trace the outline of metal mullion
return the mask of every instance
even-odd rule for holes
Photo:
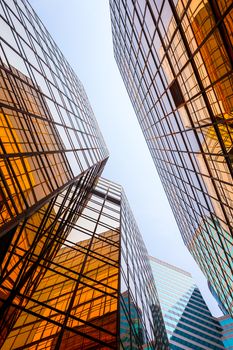
[[[107,346],[111,348],[111,349],[115,349],[115,348],[109,345],[109,344],[97,339],[93,338],[93,337],[76,329],[68,326],[66,326],[66,330],[70,331],[77,334],[89,339],[95,342],[97,342],[105,346]],[[48,321],[49,319],[49,322],[54,324],[59,327],[62,328],[60,323],[59,322],[54,320],[51,318],[48,319],[47,317],[30,310],[27,310],[26,312],[45,321]],[[25,307],[23,307],[20,305],[12,303],[12,306],[15,307],[15,308],[25,312]],[[23,296],[28,299],[30,300],[28,301],[37,302],[38,304],[38,301],[31,298],[26,297],[28,296]],[[92,327],[97,329],[101,331],[100,327],[96,326],[94,326],[91,324]],[[85,321],[82,320],[81,322],[85,324]],[[50,306],[49,307],[50,309],[54,309]],[[0,300],[4,300],[0,297]],[[42,305],[43,305],[43,303],[39,303]]]
[[[62,266],[62,270],[63,269],[68,272],[72,272],[70,273],[75,274],[80,278],[78,279],[82,278],[82,280],[80,283],[86,287],[88,287],[102,293],[104,292],[99,288],[95,287],[95,285],[91,285],[84,281],[83,279],[85,279],[97,284],[101,285],[103,287],[108,287],[108,289],[112,289],[113,293],[107,292],[105,290],[104,294],[109,296],[114,297],[114,293],[118,290],[100,281],[98,281],[94,279],[89,276],[87,276],[79,271],[78,273],[74,271],[70,268]],[[46,270],[53,272],[55,275],[58,274],[61,276],[65,277],[75,282],[77,281],[77,278],[68,275],[64,272],[63,274],[60,270],[56,270],[52,267],[53,265],[58,268],[61,268],[60,264],[55,262],[54,258],[50,266],[46,266]],[[50,288],[50,286],[45,288],[44,287],[41,289],[37,289],[36,292]],[[45,257],[43,260],[47,260]],[[43,267],[42,263],[40,266]],[[117,268],[116,266],[113,267]],[[48,262],[50,262],[49,259]],[[64,282],[59,282],[62,283]]]
[[[66,312],[59,309],[57,309],[54,307],[50,308],[49,304],[48,305],[43,302],[40,302],[39,305],[43,305],[43,308],[47,308],[51,310],[52,311],[56,311],[56,314],[53,314],[52,317],[59,315],[60,311],[62,312],[60,313],[64,313]],[[32,321],[27,323],[26,325],[27,327],[32,326],[38,323],[37,319],[36,321]],[[25,309],[24,312],[27,313],[27,310],[31,310],[33,312],[37,313],[37,311],[33,311],[34,306],[35,308],[37,308],[37,304],[36,307],[35,305],[28,309]],[[13,328],[14,332],[21,329],[22,327],[21,325]],[[74,316],[72,316],[72,318],[80,322],[80,321],[81,319]],[[38,301],[37,299],[33,299],[34,303],[38,303]],[[47,300],[49,301],[50,304],[51,301],[55,300],[55,298]],[[109,334],[114,335],[116,335],[111,332],[109,332]],[[64,296],[67,294],[68,295],[71,293],[67,292]],[[99,297],[94,299],[92,300],[95,300],[97,299],[101,297]],[[50,320],[50,318],[48,318],[48,323]],[[85,323],[85,321],[81,321],[83,323]],[[40,315],[38,312],[38,316]],[[31,298],[30,301],[32,301]],[[41,340],[42,339],[38,340],[41,341]],[[88,303],[90,302],[85,302]],[[80,303],[79,305],[81,305]],[[108,332],[107,330],[106,332]]]
[[[19,295],[20,294],[20,290],[29,279],[30,281],[30,277],[31,273],[35,271],[35,267],[38,267],[40,263],[40,262],[43,258],[43,256],[51,245],[50,243],[49,245],[38,257],[37,261],[29,267],[25,272],[22,278],[21,277],[23,270],[21,270],[15,282],[16,286],[17,285],[11,292],[11,293],[5,301],[5,302],[1,308],[0,313],[2,316],[10,305],[12,305],[13,301],[17,294]],[[35,245],[35,240],[34,243]]]
[[[51,263],[50,267],[48,264],[46,267],[41,263],[38,265],[47,271],[50,271],[54,273],[54,275],[59,274],[59,275],[67,278],[75,282],[78,279],[75,277],[69,276],[64,272],[63,274],[60,270],[55,270],[51,265],[53,265],[58,268],[61,268],[73,274],[77,274],[77,276],[81,276],[82,278],[90,281],[103,287],[108,287],[108,288],[113,290],[113,294],[105,291],[104,294],[109,296],[114,297],[114,293],[118,290],[100,281],[98,281],[90,277],[80,273],[81,272],[76,272],[69,268],[62,266],[58,263],[57,264],[54,260],[50,260],[45,257],[42,259],[47,263]],[[80,283],[85,286],[93,289],[97,291],[102,293],[103,291],[93,285],[88,284],[88,283],[83,280]],[[50,288],[50,286],[45,288],[43,287],[42,289],[38,289],[39,285],[35,291],[36,293],[42,290],[47,290],[45,289]],[[34,259],[29,257],[28,260],[32,262],[36,262],[35,261]],[[2,288],[7,290],[10,289],[3,285]],[[19,292],[16,294],[18,295],[21,293]],[[46,276],[43,278],[47,278]],[[111,266],[110,264],[107,265]],[[117,268],[116,266],[113,267]],[[62,281],[61,284],[63,283]]]
[[[27,209],[29,207],[25,196],[17,176],[11,163],[7,157],[3,157],[4,162],[9,174],[12,174],[13,179],[12,184],[14,188],[16,198],[17,197],[19,196],[19,193],[22,197],[22,199]],[[12,193],[9,197],[11,200],[12,205],[14,208],[16,212],[16,214],[19,214],[19,211],[15,204],[13,196],[12,197]],[[6,151],[3,143],[1,139],[0,140],[0,146],[3,152],[4,156],[7,152]],[[23,207],[21,203],[20,202],[20,198],[18,198],[21,208],[23,211]],[[8,184],[7,183],[7,187],[9,191],[10,192]]]
[[[36,247],[37,242],[41,239],[41,235],[37,235],[39,236],[37,237],[36,238],[36,234],[33,242],[29,248],[29,250],[22,250],[26,253],[20,257],[18,261],[10,271],[9,270],[7,274],[4,278],[1,283],[10,276],[10,275],[14,270],[16,266],[20,265],[21,262],[24,262],[24,270],[27,269],[27,265],[29,265],[30,255],[34,254],[33,253],[33,247],[37,248]],[[11,255],[16,253],[13,253],[14,249],[16,249],[18,242],[22,232],[27,224],[27,223],[25,220],[22,226],[18,235],[18,238],[14,244],[14,248],[12,250]],[[43,217],[44,222],[43,224],[43,220],[35,233],[38,232],[43,231],[42,225],[44,226],[46,222],[46,217]],[[20,281],[20,276],[24,273],[23,268],[22,268],[15,282],[15,284],[17,284],[17,280]],[[52,203],[50,203],[51,209],[49,210],[52,210]],[[48,212],[49,208],[48,207],[46,212],[48,215]],[[28,257],[28,263],[26,260]],[[33,262],[35,263],[34,259]],[[21,249],[19,248],[18,248],[19,250]],[[44,236],[44,231],[43,234]],[[25,263],[24,261],[25,259]]]
[[[95,164],[87,170],[83,172],[67,182],[67,183],[61,186],[52,193],[51,193],[44,198],[38,201],[37,202],[36,204],[32,205],[29,209],[24,212],[20,214],[13,220],[5,225],[2,226],[1,231],[0,237],[7,231],[12,227],[16,225],[16,223],[21,221],[23,217],[24,218],[25,218],[30,215],[31,215],[46,203],[47,203],[47,201],[63,191],[67,188],[72,184],[73,184],[86,172],[91,170],[92,168],[97,166],[103,163],[103,161],[98,162],[100,163]]]
[[[48,87],[48,90],[50,91],[50,95],[52,93],[53,98],[54,98],[53,93],[50,87],[45,76],[43,68],[39,59],[37,60],[38,64],[41,70],[43,78],[45,79]],[[43,166],[44,164],[43,168],[48,178],[48,173],[46,168],[42,157],[39,158],[41,159]],[[41,143],[40,142],[40,147],[41,147],[43,151],[45,156],[48,163],[49,164],[48,160],[44,151],[44,149]],[[31,69],[30,70],[31,72],[35,82],[36,82],[36,80],[33,73]],[[54,179],[56,183],[57,188],[58,186],[58,184],[55,176],[53,176]],[[53,171],[52,167],[49,167],[51,172],[52,172],[53,175]],[[23,48],[22,49],[25,57],[27,56],[25,54]],[[32,63],[28,62],[30,69],[31,64]],[[35,130],[33,122],[31,125]],[[35,138],[34,140],[34,144],[37,145],[35,141]],[[31,118],[30,117],[30,122],[31,122]],[[55,85],[54,87],[56,87]],[[22,48],[22,45],[21,46]],[[35,67],[34,68],[35,70]],[[39,95],[40,97],[40,94]],[[26,109],[27,111],[27,108]],[[33,133],[32,134],[33,136]],[[48,186],[48,183],[47,184]]]
[[[189,58],[189,62],[190,62],[193,69],[193,71],[197,80],[198,84],[203,91],[202,95],[205,102],[206,107],[209,113],[210,118],[212,122],[221,147],[224,152],[224,154],[228,154],[226,152],[225,146],[221,138],[221,134],[218,128],[215,126],[214,121],[214,116],[206,94],[200,77],[194,61],[193,60],[193,56],[191,55],[191,51],[189,47],[188,46],[186,38],[182,28],[180,26],[180,31],[179,31],[188,56]],[[177,24],[179,23],[178,15],[177,14],[173,3],[172,0],[168,0]],[[231,168],[230,162],[227,157],[226,162],[228,166],[230,174],[233,176],[233,171]]]
[[[4,264],[4,268],[2,269],[0,281],[0,286],[4,281],[4,280],[8,278],[13,271],[23,259],[20,260],[16,263],[15,263],[13,268],[7,272],[6,276],[3,279],[4,274],[5,274],[9,264],[12,257],[12,255],[14,255],[20,238],[21,238],[21,234],[26,224],[26,220],[24,220],[21,227],[20,228],[17,238],[14,242],[12,246],[9,250],[9,254],[8,258]],[[14,237],[15,236],[17,232],[17,228],[15,233]]]
[[[36,201],[31,180],[26,167],[24,160],[22,156],[22,153],[19,147],[13,132],[12,131],[8,121],[6,117],[5,111],[3,109],[3,114],[6,122],[8,126],[8,128],[11,132],[11,135],[13,139],[18,151],[19,157],[21,157],[21,161],[25,172],[25,174],[30,184],[32,191],[33,196],[35,201]],[[26,206],[28,206],[27,201],[26,203],[26,198],[23,197],[23,198],[25,202]],[[22,126],[21,120],[20,116],[18,119],[19,119],[21,126]],[[3,79],[6,85],[6,81],[4,77],[2,76]],[[5,157],[9,156],[8,155],[8,153],[5,153]],[[1,110],[3,106],[0,102]],[[28,141],[28,139],[26,133],[25,135]],[[10,95],[11,97],[11,94]],[[13,102],[13,99],[12,100]]]
[[[60,331],[59,337],[56,344],[55,349],[55,350],[59,350],[60,344],[61,343],[64,332],[64,328],[65,328],[68,321],[68,319],[71,313],[71,309],[72,309],[75,298],[76,291],[77,291],[81,282],[81,274],[83,273],[89,254],[90,248],[94,239],[95,233],[98,225],[98,221],[102,213],[104,207],[105,201],[105,199],[100,210],[99,217],[96,222],[96,224],[95,229],[94,229],[92,238],[90,240],[89,247],[87,252],[82,263],[82,266],[80,270],[80,275],[75,284],[72,297],[71,297],[67,311],[67,314],[64,321],[61,332]]]
[[[184,167],[183,160],[181,157],[181,162],[182,166],[180,166],[180,168],[184,170],[186,174],[188,181],[189,180],[189,176],[187,174],[188,174],[187,169]],[[170,151],[169,153],[171,156],[173,160],[174,164],[176,164],[176,160],[175,162],[174,157],[172,153]],[[174,140],[175,145],[178,153],[179,153],[178,148],[176,144],[176,140]],[[179,166],[178,168],[177,166],[177,170],[180,175],[181,175],[181,172],[179,170]],[[174,179],[177,177],[173,175],[173,173],[171,174]],[[186,197],[184,196],[185,197],[181,196],[183,197],[183,202],[186,203],[184,199]],[[162,138],[160,138],[162,143],[163,145],[163,141]],[[163,130],[163,126],[161,123],[161,127]],[[177,186],[179,190],[179,186],[177,182]],[[164,162],[164,160],[162,157],[162,162]],[[157,130],[157,126],[155,124],[155,126]],[[168,124],[168,128],[170,129],[170,127]],[[182,176],[180,176],[180,179],[182,179]],[[170,160],[167,161],[170,163]],[[169,150],[171,149],[170,147]],[[191,187],[192,189],[192,186]]]
[[[1,38],[1,39],[7,46],[11,48],[12,52],[13,51],[22,58],[22,56],[18,53],[20,52],[17,52],[15,48],[11,46],[8,42],[6,42],[4,38]],[[35,69],[40,76],[41,74],[41,72],[28,61],[27,58],[23,58],[24,61],[28,63],[28,65],[33,67],[33,69]],[[49,96],[43,93],[47,98],[51,99],[51,96]],[[63,107],[63,106],[56,102],[59,107]],[[43,75],[43,77],[46,81],[47,82],[46,76],[45,78]],[[56,99],[52,99],[53,103],[55,100]],[[55,87],[56,87],[53,83],[52,85]],[[36,90],[36,91],[38,90],[34,87]],[[41,91],[38,92],[41,93]],[[10,66],[9,63],[8,65]],[[3,51],[4,53],[4,50]]]
[[[219,258],[219,254],[217,254],[215,244],[213,244],[213,239],[211,234],[209,234],[209,229],[207,225],[206,221],[204,221],[204,226],[210,240],[212,249],[213,249],[219,266],[221,266],[221,262]],[[217,233],[217,236],[220,243],[220,247],[225,251],[224,245],[222,241],[221,235],[219,233],[212,213],[210,213],[211,220],[213,221],[214,225],[215,232]],[[221,281],[221,276],[220,278],[218,274],[216,274],[219,285],[222,291],[224,290],[222,284],[220,283]],[[232,270],[230,262],[228,256],[228,254],[225,254],[225,255],[227,259],[228,267],[230,267],[231,272],[232,274]],[[208,253],[210,260],[214,260],[212,258],[212,253],[210,253],[209,249],[206,249]],[[231,294],[231,290],[228,285],[227,280],[225,279],[229,294]],[[205,242],[205,248],[208,247],[208,241],[207,243],[204,236],[203,242]],[[223,268],[222,271],[223,273]],[[208,276],[208,271],[207,274]]]
[[[199,85],[203,89],[202,83],[198,74],[195,64],[190,57],[189,52],[190,51],[188,47],[187,46],[186,40],[183,34],[182,30],[181,29],[180,33],[189,57],[190,63],[192,64],[193,70]],[[206,95],[204,93],[203,97],[205,101],[206,106],[208,110],[211,121],[212,120],[215,131],[218,138],[221,146],[224,151],[225,150],[225,146],[223,147],[221,140],[221,136],[219,136],[220,133],[218,128],[214,125],[214,121],[211,108],[209,105],[208,99]],[[227,216],[225,210],[222,205],[221,201],[220,199],[220,204],[222,208],[225,218],[229,228],[231,227]],[[170,5],[172,9],[176,21],[178,21],[173,4],[171,4],[171,0],[169,0]],[[220,196],[217,189],[215,184],[214,184],[212,180],[213,185],[218,196],[219,199],[220,197]],[[205,162],[210,175],[211,173],[208,164],[209,163],[205,161]],[[228,159],[225,158],[231,173],[232,173],[231,169],[230,168]],[[199,141],[198,135],[196,135],[197,140]],[[202,150],[202,148],[200,145],[200,149]],[[190,121],[192,120],[189,117]],[[203,155],[204,157],[204,152]]]
[[[42,237],[41,234],[39,235],[37,235],[38,237],[35,236],[33,242],[29,248],[30,249],[25,251],[25,255],[22,255],[21,259],[20,259],[8,273],[4,278],[1,283],[14,271],[15,267],[19,265],[21,262],[25,260],[24,265],[25,265],[20,271],[15,282],[16,286],[18,282],[16,281],[20,281],[21,277],[26,270],[29,263],[30,255],[33,254],[33,251],[36,246],[38,242],[41,238]],[[47,220],[46,216],[44,216],[42,221],[37,229],[37,232],[43,232],[44,235],[43,229],[44,224],[45,225]],[[24,222],[20,230],[18,237],[19,240],[20,237],[22,232],[27,224],[28,223],[24,221]],[[53,207],[53,201],[49,203],[50,208],[51,206],[50,211],[51,211]],[[13,249],[16,249],[18,242],[19,241],[17,240],[14,246],[15,248]],[[46,212],[48,216],[49,207],[48,207],[46,211]],[[27,261],[26,259],[28,259],[28,263]],[[11,255],[13,252],[12,250]]]
[[[162,44],[163,42],[163,41],[160,37]],[[170,65],[172,69],[172,65],[170,63]],[[168,57],[167,57],[168,59],[170,58]],[[197,138],[199,137],[197,136],[196,136]],[[183,141],[184,141],[184,140],[183,139]],[[192,160],[191,161],[192,163]]]
[[[107,263],[111,266],[115,267],[116,261],[108,257],[106,257],[103,255],[101,255],[101,254],[91,250],[88,251],[91,253],[90,256],[91,256],[97,260]],[[83,251],[76,248],[74,250],[72,246],[72,250],[79,252],[82,252],[84,255],[86,250],[87,252],[88,248],[80,246],[79,247],[83,249]],[[101,257],[102,257],[108,260],[102,260]],[[114,246],[116,249],[120,247],[117,246]],[[77,243],[73,246],[78,246],[78,243]],[[69,245],[66,246],[69,247]],[[93,255],[91,254],[93,253]]]
[[[5,178],[1,168],[0,169],[0,178],[2,182],[4,185],[4,189],[6,192],[13,206],[16,213],[18,212],[18,210],[15,204],[13,197],[11,193],[7,182]],[[9,216],[10,214],[11,219],[15,216],[10,207],[8,203],[8,200],[4,193],[4,206],[5,204],[8,210]],[[1,141],[0,139],[0,143],[1,145]]]
[[[47,63],[46,62],[42,60],[46,65],[48,68],[49,69],[53,71],[51,72],[59,78],[57,74],[52,70],[48,60],[47,57],[48,56],[50,57],[46,51],[44,49],[39,42],[39,41],[36,40],[37,44],[41,47],[42,51],[44,51],[44,56]],[[35,33],[38,39],[40,37],[40,40],[43,39],[40,33],[34,28],[35,32]],[[62,85],[63,83],[70,92],[69,86],[64,82],[66,81],[61,80],[61,78],[59,79],[62,81]],[[54,60],[51,59],[56,67],[58,68],[58,71],[62,71],[58,67]],[[72,100],[66,95],[67,99],[68,98],[70,102]],[[31,17],[31,13],[28,11],[29,16]],[[49,52],[51,55],[51,50],[49,47]],[[54,88],[55,87],[58,85],[54,84]],[[26,26],[25,27],[25,31],[27,31]],[[40,60],[41,60],[41,57],[38,56]],[[35,37],[33,37],[34,39],[35,41]],[[43,33],[43,31],[40,32]],[[28,34],[31,35],[31,33]],[[34,19],[33,20],[34,22]],[[39,37],[38,36],[39,34]],[[36,52],[35,53],[36,55]],[[59,90],[60,92],[60,89]],[[61,92],[62,94],[62,91]]]
[[[39,151],[39,149],[37,145],[36,140],[33,133],[31,133],[31,137],[34,142],[34,144],[36,148],[39,153],[39,157],[41,162],[42,162],[43,166],[41,169],[42,174],[43,173],[42,169],[43,169],[47,176],[45,176],[45,180],[49,178],[48,173],[43,160],[43,157],[41,157],[41,151]],[[31,118],[27,119],[28,118],[24,118],[25,121],[28,126],[28,130],[30,130],[30,126],[29,126],[31,122]],[[14,81],[19,91],[20,96],[21,94],[20,90],[17,83],[17,81],[16,76],[14,76]],[[27,117],[30,117],[27,112],[27,108],[25,104],[25,111],[21,114],[25,115],[26,113]],[[34,193],[33,188],[32,186],[32,193]],[[16,94],[14,94],[14,96],[19,96]],[[30,184],[31,184],[31,180],[29,179]],[[20,103],[18,101],[18,103],[20,107]],[[41,142],[40,145],[42,148]],[[47,184],[48,185],[49,185],[48,181]],[[9,80],[10,82],[10,79]],[[21,97],[22,99],[22,96]],[[30,142],[29,143],[30,145]],[[24,162],[23,163],[24,165]],[[27,175],[27,172],[26,173]],[[54,188],[53,189],[54,191]]]
[[[40,67],[42,72],[44,73],[43,67],[42,66],[40,62],[41,61],[40,57],[36,54],[35,49],[33,49],[33,51],[37,59],[38,64]],[[28,38],[30,43],[31,43],[32,46],[28,46],[31,47],[33,46],[34,47],[30,35],[29,36],[27,32],[27,34]],[[46,79],[45,74],[43,74],[44,79]],[[57,88],[56,84],[54,84],[54,88],[55,87]],[[38,97],[39,95],[39,100],[41,96],[39,93]],[[52,128],[55,130],[57,130],[54,127]],[[54,176],[54,178],[56,182],[56,178]],[[31,63],[28,64],[31,66]],[[59,135],[56,132],[57,136]],[[22,47],[23,53],[24,51]],[[24,52],[25,58],[26,56]],[[45,119],[46,121],[48,120],[46,119]],[[32,71],[31,72],[33,75]],[[43,99],[42,100],[44,103]],[[50,114],[49,115],[50,117]]]

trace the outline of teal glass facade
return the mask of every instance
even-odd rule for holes
[[[211,349],[216,350],[225,348],[222,341],[222,329],[217,319],[212,316],[200,292],[189,273],[185,271],[153,257],[149,257],[162,311],[169,340],[171,349],[196,349],[194,350]]]
[[[121,294],[121,298],[120,305],[121,303],[120,312],[120,336],[122,344],[125,350],[137,350],[139,346],[143,346],[145,340],[143,327],[141,319],[142,315],[141,310],[137,308],[130,295],[127,291]],[[126,305],[130,305],[130,316],[131,322],[129,322],[129,316],[125,310],[126,309]],[[136,341],[137,338],[137,343]]]
[[[228,315],[225,316],[219,318],[219,322],[221,325],[223,329],[223,342],[225,349],[233,350],[233,319]]]

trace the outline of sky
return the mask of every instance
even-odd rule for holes
[[[157,173],[142,133],[113,56],[110,16],[108,0],[29,0],[33,7],[84,85],[87,94],[110,153],[110,157],[105,168],[103,176],[123,186],[133,212],[148,250],[149,254],[190,272],[201,291],[213,315],[217,316],[222,315],[215,301],[208,289],[206,281],[197,265],[184,245],[180,234]]]

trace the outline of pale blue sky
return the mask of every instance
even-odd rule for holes
[[[103,175],[107,178],[116,182],[123,186],[147,247],[149,254],[185,269],[191,273],[202,292],[213,314],[220,315],[219,310],[209,291],[205,279],[183,243],[172,213],[141,131],[113,56],[109,9],[108,0],[31,0],[30,2],[84,85],[94,112],[110,152],[110,157]]]

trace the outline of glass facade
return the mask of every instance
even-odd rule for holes
[[[145,246],[121,186],[99,178],[109,155],[82,84],[34,11],[26,0],[1,0],[0,5],[0,292],[0,349],[29,349],[74,350],[109,349],[134,350],[151,349],[168,350],[168,341]]]
[[[161,307],[170,344],[170,349],[193,349],[197,350],[206,349],[224,349],[222,338],[222,328],[217,320],[211,314],[199,290],[195,284],[191,275],[187,272],[174,266],[155,258],[150,257],[150,262],[158,294]]]
[[[110,7],[112,24],[114,55],[152,156],[185,243],[229,312],[233,314],[232,286],[233,282],[233,267],[232,260],[233,242],[232,238],[233,198],[232,166],[233,138],[233,75],[232,71],[233,53],[233,3],[229,0],[210,1],[206,0],[150,0],[146,1],[118,0],[110,0]]]
[[[108,153],[82,84],[77,77],[46,29],[27,1],[2,0],[0,4],[0,347],[15,323],[20,313],[42,281],[45,273],[71,230],[72,222],[76,222],[88,198],[97,178],[102,172]]]
[[[221,317],[218,320],[221,325],[223,329],[223,341],[225,349],[233,350],[233,319],[228,315],[225,316]]]
[[[0,50],[0,98],[1,108],[0,115],[1,137],[1,187],[0,224],[2,230],[9,229],[11,220],[15,222],[20,215],[26,215],[39,202],[43,204],[58,190],[77,179],[84,172],[107,158],[106,147],[85,93],[83,86],[39,19],[26,1],[10,1],[1,1],[0,10],[1,45]]]
[[[44,267],[44,277],[39,283],[25,306],[14,304],[12,308],[22,310],[3,345],[4,350],[37,349],[64,349],[68,350],[107,349],[135,350],[150,349],[164,350],[169,348],[161,311],[146,250],[136,223],[128,204],[124,192],[120,186],[102,178],[92,190],[89,198],[76,222],[71,221],[66,224],[70,227],[70,232],[55,256],[51,261],[49,268]]]
[[[218,304],[218,306],[224,315],[228,315],[228,313],[224,305],[216,292],[208,280],[208,286],[211,293],[217,302]]]
[[[211,316],[197,288],[191,285],[188,294],[177,287],[176,304],[172,313],[173,321],[165,316],[166,330],[145,246],[121,186],[99,177],[108,158],[108,153],[83,86],[57,46],[27,1],[2,0],[0,6],[0,254],[0,347],[5,350],[45,349],[66,350],[76,349],[165,350],[169,348],[167,334],[174,349],[184,348],[189,344],[200,344],[194,349],[223,349],[218,334],[220,327]],[[210,271],[208,258],[202,263],[203,255],[207,255],[219,272],[210,278],[216,290],[224,291],[221,301],[231,307],[229,284],[232,279],[230,261],[232,242],[230,238],[231,218],[231,138],[232,94],[229,56],[231,52],[230,42],[231,6],[227,3],[215,5],[204,2],[168,4],[161,2],[156,4],[158,25],[152,10],[152,3],[128,4],[117,2],[118,15],[112,1],[112,13],[127,22],[128,28],[124,36],[122,24],[114,40],[129,38],[128,67],[124,62],[123,71],[130,80],[127,85],[139,114],[140,123],[145,131],[152,154],[162,154],[156,161],[167,192],[173,190],[170,200],[178,211],[177,220],[184,229],[183,234],[186,243],[204,269]],[[145,58],[144,45],[140,49],[139,41],[148,45],[148,51],[154,64],[153,77],[148,88],[148,82],[151,77]],[[200,149],[174,149],[181,138],[185,144],[195,136]],[[140,40],[133,28],[134,17],[140,27]],[[180,313],[180,298],[186,300],[185,312]],[[174,138],[172,128],[178,119],[180,124]],[[151,44],[157,34],[160,39],[161,46]],[[200,174],[187,167],[195,162]],[[184,41],[190,34],[189,53]],[[154,45],[158,49],[157,62],[153,53]],[[135,83],[131,67],[139,80]],[[211,10],[213,14],[210,22],[207,18]],[[183,211],[177,205],[177,194]],[[192,203],[197,203],[191,216]],[[138,6],[144,17],[141,22]],[[154,130],[160,131],[155,139]],[[189,18],[185,7],[190,8]],[[155,122],[152,111],[158,116]],[[191,163],[184,163],[187,156]],[[224,263],[220,263],[218,253]],[[176,158],[180,163],[177,169]],[[173,62],[173,56],[179,60]]]

